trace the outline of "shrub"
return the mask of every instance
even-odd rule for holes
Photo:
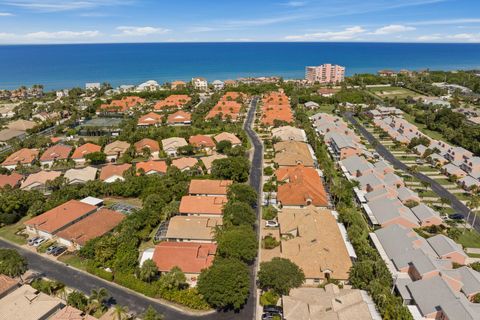
[[[280,296],[273,291],[270,290],[263,293],[260,298],[260,303],[262,306],[269,305],[276,305]]]
[[[262,240],[262,248],[267,249],[272,249],[279,246],[280,245],[280,241],[277,241],[273,236],[269,235],[266,235]]]
[[[263,207],[262,214],[262,219],[267,220],[272,220],[276,218],[278,213],[277,209],[271,206],[266,206],[268,207]]]
[[[143,294],[150,297],[155,297],[157,294],[157,287],[153,284],[149,284],[135,277],[135,276],[131,274],[115,273],[115,283],[131,289],[135,291]]]
[[[269,166],[268,166],[264,168],[264,175],[271,176],[274,172],[273,168]]]
[[[94,264],[90,263],[86,265],[86,271],[103,279],[109,281],[113,281],[113,274],[101,268],[96,267]]]

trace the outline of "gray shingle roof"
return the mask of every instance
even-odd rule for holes
[[[411,209],[414,215],[421,221],[423,221],[432,217],[439,217],[439,215],[437,212],[426,205],[422,203],[412,208]]]
[[[457,252],[465,256],[466,256],[461,246],[455,242],[451,239],[443,235],[439,234],[434,236],[427,239],[427,241],[431,246],[436,253],[440,256],[448,254],[453,252]]]

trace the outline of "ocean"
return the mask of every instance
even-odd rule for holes
[[[480,69],[480,44],[434,44],[390,43],[149,43],[147,44],[89,44],[67,45],[10,45],[0,46],[0,89],[12,89],[24,85],[43,84],[47,90],[84,86],[86,82],[109,82],[114,87],[123,84],[139,84],[148,80],[155,80],[159,83],[176,80],[189,80],[193,77],[202,76],[211,81],[217,79],[221,80],[252,76],[281,76],[285,78],[304,78],[305,66],[327,63],[345,65],[348,75],[359,73],[374,73],[381,69],[406,69],[415,70],[428,68],[434,70]]]

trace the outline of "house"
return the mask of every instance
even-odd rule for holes
[[[86,143],[81,146],[80,146],[76,149],[75,150],[71,157],[75,162],[78,165],[84,165],[86,161],[85,156],[92,153],[99,152],[101,151],[101,146],[91,143]]]
[[[85,84],[85,88],[87,91],[94,90],[99,90],[101,88],[101,84],[99,83],[87,83]]]
[[[113,142],[108,144],[104,147],[104,152],[106,155],[108,163],[109,162],[116,162],[121,156],[127,152],[130,146],[131,145],[127,142],[117,140]]]
[[[66,306],[66,307],[55,313],[49,320],[97,320],[97,318],[87,314],[83,311],[77,309],[71,306]]]
[[[364,153],[364,151],[361,145],[353,140],[350,136],[345,135],[337,133],[338,132],[334,132],[329,135],[328,143],[335,159],[343,160],[344,159],[354,155],[360,155]]]
[[[212,83],[214,90],[219,91],[219,90],[223,90],[225,86],[225,83],[223,81],[219,80],[214,80]]]
[[[370,221],[373,225],[378,224],[383,228],[387,227],[391,225],[400,225],[409,228],[415,228],[419,227],[419,222],[417,218],[408,207],[404,206],[398,199],[381,198],[373,201],[368,202],[368,206],[376,220],[376,224],[374,221]]]
[[[193,179],[190,183],[188,191],[189,195],[202,196],[227,196],[228,188],[234,183],[230,180],[217,180],[197,179]]]
[[[155,249],[152,260],[156,263],[158,270],[162,273],[169,272],[173,267],[177,267],[181,269],[185,275],[189,284],[193,286],[196,284],[198,277],[203,269],[207,269],[212,265],[216,251],[218,245],[211,243],[179,242],[162,242],[155,247]]]
[[[288,320],[313,320],[332,319],[345,320],[349,319],[364,320],[380,320],[381,318],[367,293],[357,289],[344,288],[340,289],[337,285],[331,283],[322,288],[297,288],[291,289],[288,295],[282,295],[283,319]]]
[[[134,144],[135,150],[137,154],[144,154],[146,149],[150,155],[150,157],[153,157],[154,159],[158,159],[160,148],[159,143],[156,141],[148,138],[144,138]]]
[[[305,285],[309,286],[318,285],[325,281],[334,279],[343,282],[348,281],[349,273],[352,263],[350,256],[336,220],[331,211],[325,209],[321,209],[310,206],[302,209],[282,209],[278,214],[278,218],[280,239],[281,245],[273,249],[262,250],[261,261],[269,261],[275,257],[279,257],[289,259],[301,268],[305,275]]]
[[[181,95],[171,95],[164,99],[157,102],[154,107],[155,110],[160,110],[176,108],[174,109],[180,109],[184,107],[192,100],[190,96],[183,94],[179,94]]]
[[[71,185],[80,184],[84,184],[88,182],[88,181],[92,181],[95,180],[98,169],[94,167],[88,166],[87,167],[79,169],[70,169],[65,172],[64,177],[66,179],[67,183]]]
[[[139,92],[149,92],[158,90],[160,87],[160,86],[157,81],[153,80],[149,80],[137,86],[136,91]]]
[[[464,159],[462,164],[460,166],[461,169],[473,177],[480,178],[480,157],[470,157],[472,158]]]
[[[303,207],[312,205],[316,207],[325,207],[329,205],[328,198],[321,179],[318,173],[314,168],[298,165],[295,167],[284,167],[277,170],[275,174],[279,183],[277,195],[277,200],[281,206],[285,208],[290,207]]]
[[[134,108],[139,106],[145,103],[145,99],[141,98],[137,96],[128,96],[118,100],[113,100],[108,104],[102,104],[98,112],[96,113],[117,113],[121,114],[130,112]]]
[[[198,164],[198,160],[196,158],[190,157],[181,157],[183,158],[173,159],[172,162],[172,166],[178,167],[177,168],[181,171],[191,170],[195,168],[195,166]]]
[[[186,87],[186,83],[183,81],[176,80],[178,81],[173,81],[171,84],[171,88],[172,90],[176,90],[181,89]]]
[[[207,153],[215,149],[216,146],[214,141],[213,140],[210,136],[202,135],[194,135],[196,136],[191,136],[189,139],[189,143],[193,146],[198,150],[205,150]]]
[[[321,88],[317,90],[318,95],[322,96],[323,97],[332,97],[341,90],[333,88],[332,88]]]
[[[302,163],[305,167],[316,167],[316,160],[310,146],[306,143],[297,141],[283,141],[275,144],[274,147],[275,153],[274,162],[278,164],[279,167],[286,166],[295,166]]]
[[[374,165],[369,162],[363,157],[355,155],[347,158],[340,161],[339,160],[339,164],[344,174],[348,174],[347,178],[348,177],[357,178],[371,174],[375,171]]]
[[[420,203],[420,204],[416,206],[411,208],[412,213],[416,216],[419,221],[420,226],[423,227],[427,227],[433,225],[439,225],[443,224],[443,220],[437,212],[426,205],[422,203]]]
[[[396,72],[392,70],[388,70],[384,69],[386,70],[380,70],[376,73],[380,76],[383,77],[392,77],[397,76],[397,72]]]
[[[37,235],[51,239],[58,232],[70,226],[98,210],[96,206],[76,200],[71,200],[25,222],[26,230],[28,233]]]
[[[163,150],[168,156],[175,157],[177,156],[178,149],[180,148],[188,145],[187,141],[183,138],[175,137],[164,139],[160,142],[162,142],[162,146]]]
[[[465,161],[463,160],[467,160],[473,157],[473,153],[461,147],[452,147],[448,149],[446,155],[445,153],[445,158],[450,161],[454,163],[459,165]]]
[[[224,159],[229,158],[225,155],[221,154],[215,154],[213,155],[202,157],[200,159],[204,165],[208,175],[209,173],[210,175],[213,164],[213,162],[216,160]]]
[[[152,174],[156,174],[163,175],[167,173],[167,165],[165,161],[159,161],[149,160],[151,161],[140,162],[136,163],[136,169],[139,175],[142,170],[144,174],[148,175]]]
[[[419,203],[421,200],[417,193],[406,187],[401,187],[396,190],[398,199],[404,204],[410,203],[413,202]]]
[[[271,132],[273,137],[278,139],[281,141],[292,141],[307,142],[307,138],[304,130],[290,126],[281,126],[283,127],[273,128]]]
[[[222,141],[228,141],[231,143],[232,147],[239,146],[242,144],[241,140],[235,135],[231,133],[227,132],[223,132],[213,137],[217,144],[218,143]]]
[[[125,180],[124,175],[125,172],[130,169],[132,165],[127,163],[125,164],[116,165],[112,164],[109,164],[101,168],[99,179],[104,182],[107,183],[111,183],[117,181],[123,181]]]
[[[191,114],[187,112],[180,110],[170,115],[167,118],[167,124],[169,125],[176,126],[185,125],[189,125],[192,123],[191,118]]]
[[[215,229],[222,225],[222,217],[185,216],[173,216],[168,223],[168,228],[165,237],[168,241],[186,242],[209,243],[215,243]]]
[[[465,265],[468,257],[463,250],[462,246],[457,243],[451,239],[441,234],[438,234],[427,239],[427,241],[433,249],[437,255],[443,259],[447,259],[458,264]]]
[[[242,108],[242,100],[243,96],[239,93],[233,92],[226,92],[220,99],[214,107],[210,110],[206,116],[206,120],[208,120],[220,116],[221,119],[235,121],[239,120],[239,118]]]
[[[163,116],[153,112],[151,112],[142,116],[138,119],[137,125],[142,127],[153,126],[160,126],[162,123]]]
[[[55,161],[62,160],[67,160],[73,148],[70,146],[61,144],[57,144],[50,147],[46,150],[45,151],[40,158],[40,162],[42,166],[46,166],[51,167],[54,163]]]
[[[59,298],[42,293],[28,285],[23,285],[4,297],[0,299],[0,313],[1,319],[10,320],[44,320],[48,319],[65,306],[64,302]]]
[[[41,172],[31,174],[23,181],[20,187],[21,190],[28,190],[26,191],[34,190],[38,190],[44,193],[48,191],[47,184],[48,181],[52,181],[61,176],[63,172],[57,171],[39,171]]]
[[[462,178],[466,176],[468,174],[459,167],[452,163],[449,163],[440,168],[441,172],[449,176],[454,176],[458,178]]]
[[[480,188],[480,180],[478,179],[476,179],[471,176],[466,176],[461,179],[458,182],[463,189],[467,191],[471,191],[474,187]]]
[[[83,246],[90,240],[101,236],[111,231],[127,217],[123,214],[106,208],[101,208],[101,209],[79,221],[63,229],[56,234],[58,242],[62,244],[75,249],[79,249]]]
[[[319,108],[319,104],[315,102],[311,101],[309,101],[304,104],[304,105],[306,109],[315,109]]]
[[[202,91],[207,91],[208,89],[208,83],[206,79],[201,77],[196,77],[198,78],[192,78],[192,85],[194,88],[194,89]]]
[[[195,196],[190,195],[182,197],[179,208],[179,214],[183,215],[194,216],[210,216],[217,217],[222,215],[224,206],[228,201],[226,196]]]
[[[25,166],[29,166],[33,164],[33,163],[37,158],[39,154],[39,150],[37,149],[31,149],[23,148],[13,153],[5,159],[3,163],[2,162],[2,167],[3,167],[10,170],[16,168],[18,164]]]
[[[15,188],[19,186],[24,177],[21,175],[15,172],[14,172],[9,175],[4,174],[0,174],[0,189],[6,187],[7,185],[11,187],[11,188]]]

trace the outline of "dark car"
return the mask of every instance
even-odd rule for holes
[[[462,220],[466,217],[464,215],[457,213],[453,214],[450,214],[449,217],[451,219],[458,220]]]
[[[28,245],[32,245],[41,237],[32,237],[34,238],[30,238],[28,241]]]
[[[52,254],[52,252],[59,246],[54,245],[50,246],[48,249],[47,247],[46,253],[48,254]]]
[[[274,320],[283,319],[282,315],[278,313],[274,313],[266,312],[265,314],[265,311],[262,315],[262,320]]]
[[[268,312],[273,313],[281,313],[283,312],[283,308],[275,305],[265,305],[263,308],[263,312],[268,313]]]
[[[56,248],[52,251],[52,255],[54,256],[58,256],[64,252],[67,248],[63,246],[61,246]]]

